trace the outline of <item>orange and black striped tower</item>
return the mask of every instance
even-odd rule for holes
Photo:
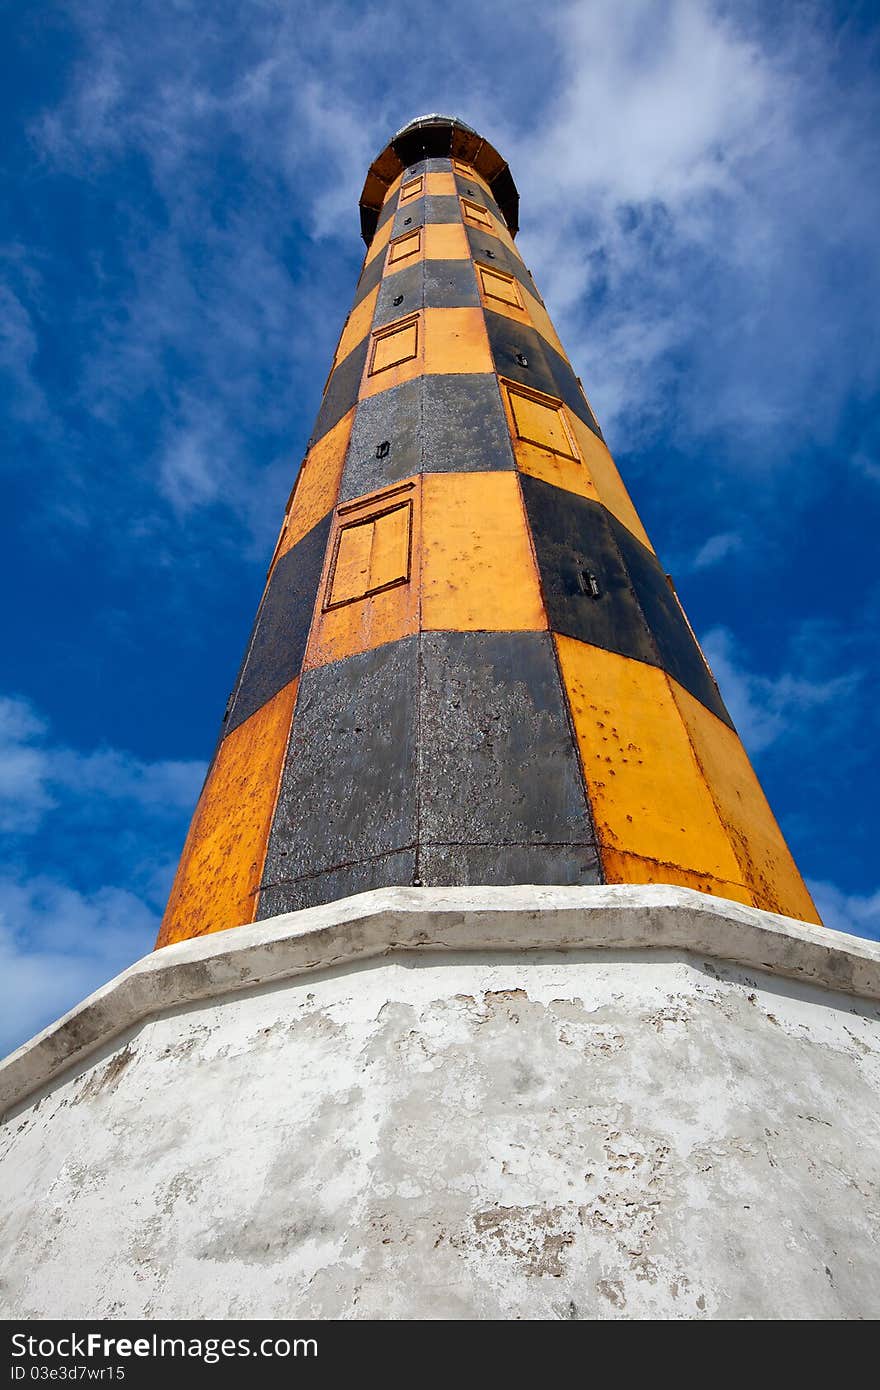
[[[397,885],[672,883],[813,922],[818,916],[740,742],[687,618],[644,530],[530,274],[515,248],[519,197],[505,161],[487,141],[456,119],[429,115],[406,126],[372,164],[360,202],[366,257],[352,308],[340,338],[313,434],[288,505],[257,617],[176,876],[159,939],[162,945],[374,888]]]

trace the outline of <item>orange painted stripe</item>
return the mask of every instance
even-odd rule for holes
[[[296,678],[225,738],[221,744],[194,813],[157,942],[159,946],[252,922],[256,916],[259,890],[272,816],[299,683]]]

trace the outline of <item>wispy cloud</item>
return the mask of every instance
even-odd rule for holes
[[[783,737],[802,737],[807,733],[811,716],[836,704],[843,704],[862,680],[864,674],[857,669],[825,679],[813,679],[787,671],[771,676],[751,670],[745,663],[732,632],[716,626],[701,638],[702,646],[741,738],[752,755],[759,754]]]
[[[75,798],[77,811],[84,815],[89,798],[99,798],[105,802],[128,802],[156,817],[175,817],[194,805],[205,771],[204,762],[168,760],[147,762],[121,750],[106,747],[84,753],[50,741],[48,722],[23,698],[0,696],[0,829],[11,835],[28,835],[37,832],[46,815],[58,808],[63,798]]]
[[[104,886],[87,895],[44,875],[29,880],[0,877],[0,973],[3,979],[4,1004],[0,1016],[0,1055],[18,1046],[151,948],[158,928],[159,915],[132,892]]]
[[[127,751],[108,747],[78,751],[53,737],[50,721],[23,698],[0,696],[0,831],[4,832],[6,872],[0,877],[0,969],[5,1004],[0,1014],[0,1052],[15,1045],[152,947],[184,828],[196,800],[206,766],[197,760],[144,760]],[[50,869],[59,858],[66,863],[66,876]]]
[[[695,571],[705,569],[717,564],[726,559],[731,555],[743,549],[743,539],[737,532],[719,532],[706,540],[700,547],[690,563],[690,568]]]
[[[831,882],[822,880],[810,880],[808,884],[825,926],[848,933],[880,940],[880,889],[868,894],[847,893]]]

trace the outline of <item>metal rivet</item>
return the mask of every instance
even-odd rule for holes
[[[404,296],[401,294],[396,296],[393,300],[393,305],[396,307],[402,304]]]
[[[386,440],[377,445],[375,453],[376,458],[380,460],[386,458],[390,451],[390,442]]]

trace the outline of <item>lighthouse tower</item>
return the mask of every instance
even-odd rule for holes
[[[400,132],[370,167],[360,203],[366,260],[336,351],[309,447],[291,495],[259,610],[168,905],[160,946],[383,886],[521,884],[668,883],[816,923],[816,912],[744,752],[697,640],[603,440],[599,425],[516,244],[519,198],[506,163],[491,145],[457,120],[428,116]]]
[[[156,949],[0,1067],[0,1098],[11,1120],[0,1165],[15,1241],[3,1278],[15,1315],[371,1318],[862,1317],[880,1314],[873,1201],[880,1144],[880,950],[824,929],[749,762],[692,628],[615,465],[581,382],[516,245],[520,198],[503,156],[462,121],[434,114],[400,130],[369,168],[359,207],[366,257],[283,521],[250,637],[174,882]]]

